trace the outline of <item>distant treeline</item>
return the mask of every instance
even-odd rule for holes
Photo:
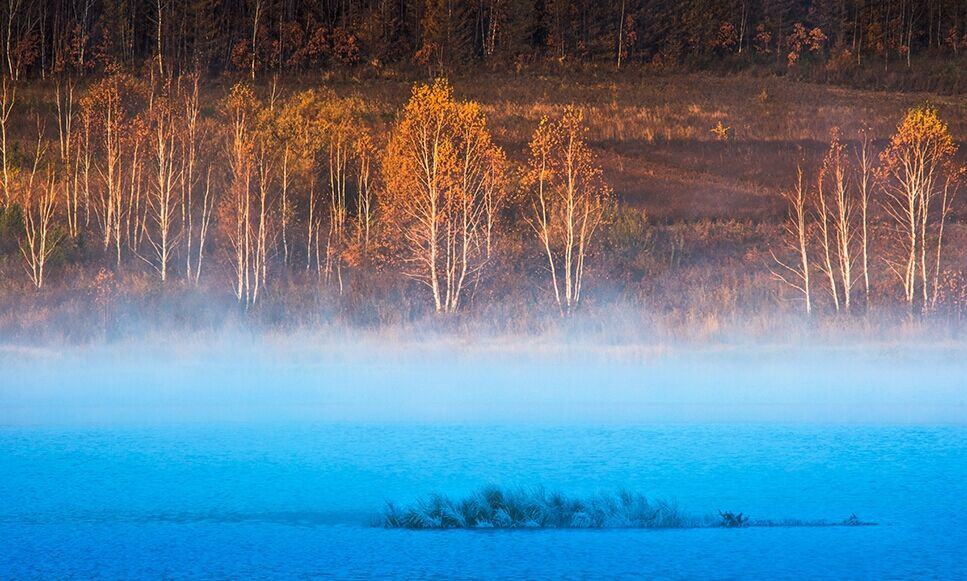
[[[5,0],[0,17],[0,54],[6,75],[15,78],[70,72],[78,75],[120,64],[128,68],[152,62],[162,76],[187,71],[215,74],[232,70],[255,76],[263,72],[340,69],[394,65],[420,66],[435,75],[467,65],[528,66],[537,63],[608,63],[617,67],[641,62],[654,67],[710,66],[717,62],[767,64],[790,69],[818,69],[828,75],[849,76],[857,66],[875,63],[887,68],[914,67],[914,58],[927,53],[948,62],[961,62],[967,49],[967,4],[961,0],[401,0],[341,0],[337,1],[279,0]]]

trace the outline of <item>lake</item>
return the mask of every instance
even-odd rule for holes
[[[957,578],[967,571],[967,429],[957,425],[855,425],[760,423],[586,424],[366,422],[162,422],[150,425],[6,426],[0,432],[0,578],[383,578],[739,578]],[[756,517],[841,520],[854,513],[879,526],[857,527],[651,530],[429,531],[390,530],[369,526],[386,499],[405,503],[429,491],[460,495],[488,483],[547,487],[578,496],[622,488],[677,502],[684,511],[700,515],[726,509]]]
[[[61,349],[0,348],[0,578],[541,578],[957,578],[967,569],[967,348],[951,345],[658,348],[529,340],[457,341],[429,337],[411,344],[387,337],[285,337],[220,336]],[[646,530],[391,530],[370,526],[387,501],[407,504],[430,492],[459,497],[489,484],[553,489],[574,497],[626,490],[677,503],[683,512],[700,517],[730,510],[758,519],[840,522],[853,514],[878,526]]]

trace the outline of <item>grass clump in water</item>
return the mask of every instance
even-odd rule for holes
[[[568,529],[660,529],[710,527],[731,528],[764,527],[871,526],[877,523],[860,520],[855,514],[840,522],[823,520],[805,521],[795,519],[775,520],[751,519],[741,512],[719,511],[717,516],[694,517],[681,511],[676,504],[660,500],[649,501],[644,495],[623,491],[613,494],[604,493],[584,498],[572,498],[558,492],[548,492],[543,488],[503,488],[491,485],[457,500],[438,494],[427,495],[407,507],[389,503],[374,524],[388,528],[418,529],[538,529],[545,528]]]
[[[435,494],[423,497],[408,507],[387,503],[381,519],[382,526],[389,528],[424,529],[484,529],[489,528],[512,529],[561,528],[681,528],[699,526],[703,523],[682,513],[675,504],[659,500],[650,501],[643,495],[622,491],[615,494],[601,494],[585,498],[571,498],[556,492],[549,493],[542,488],[528,489],[506,489],[495,486],[489,486],[456,501],[444,495]]]
[[[730,511],[719,511],[719,515],[721,519],[719,526],[727,528],[741,528],[749,525],[749,518],[742,513],[734,513]]]

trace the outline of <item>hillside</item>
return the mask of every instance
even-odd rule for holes
[[[794,187],[798,165],[812,189],[833,135],[838,134],[852,173],[860,137],[865,130],[876,163],[907,110],[925,104],[935,107],[955,144],[967,140],[967,102],[963,98],[919,93],[869,92],[772,76],[638,73],[539,75],[454,75],[450,80],[455,101],[477,103],[494,145],[506,154],[494,255],[468,278],[466,292],[450,317],[435,317],[427,288],[407,272],[401,234],[383,221],[387,152],[418,79],[402,76],[297,75],[236,84],[228,77],[199,80],[196,106],[201,134],[192,189],[195,213],[203,190],[211,196],[207,237],[200,247],[181,203],[185,166],[171,167],[171,238],[165,259],[171,279],[158,279],[156,229],[157,157],[149,148],[132,158],[132,144],[151,135],[121,137],[119,202],[129,234],[105,232],[98,200],[107,184],[102,146],[96,144],[53,176],[56,181],[73,175],[75,198],[80,199],[78,159],[88,159],[87,198],[74,204],[82,225],[75,236],[63,231],[68,212],[65,200],[58,201],[50,220],[58,247],[49,256],[42,290],[24,270],[22,203],[8,206],[0,233],[0,333],[13,338],[60,336],[74,340],[177,329],[214,330],[230,325],[280,326],[454,324],[498,332],[541,332],[557,325],[547,260],[532,226],[534,184],[527,182],[531,139],[542,118],[559,119],[570,105],[582,112],[582,137],[613,196],[603,224],[588,247],[586,293],[574,316],[593,329],[611,328],[617,335],[709,338],[756,335],[781,336],[803,315],[798,293],[776,279],[777,257],[786,258],[783,236],[787,207],[780,193]],[[365,255],[350,244],[330,257],[331,215],[306,218],[311,204],[330,207],[329,170],[324,162],[334,130],[321,128],[317,163],[298,176],[296,152],[283,173],[281,140],[251,170],[264,177],[267,222],[260,297],[235,307],[231,250],[237,246],[226,229],[223,200],[234,190],[225,109],[234,87],[247,87],[256,106],[250,139],[262,144],[261,126],[283,117],[286,105],[310,93],[356,106],[346,136],[372,135],[373,227],[378,243]],[[851,283],[858,311],[877,315],[838,317],[815,255],[812,296],[822,326],[853,327],[862,333],[906,320],[899,280],[887,261],[899,248],[885,188],[870,192],[869,292]],[[52,167],[57,147],[57,95],[64,95],[64,86],[47,80],[21,83],[8,128],[13,179],[27,179],[39,119],[45,119],[46,163]],[[942,274],[930,290],[942,328],[957,329],[963,307],[967,212],[962,198],[954,201],[947,216]],[[150,126],[153,95],[167,90],[131,79],[131,122]],[[87,118],[84,95],[113,82],[103,76],[74,84],[74,145]],[[345,164],[347,214],[357,224],[359,195],[354,157]],[[207,262],[203,273],[186,274],[184,262],[201,249]],[[950,161],[963,166],[966,152],[960,147]],[[187,98],[183,84],[165,99]],[[140,172],[130,182],[124,164]],[[290,198],[281,199],[284,175]],[[850,192],[858,182],[850,173]],[[280,230],[284,214],[289,231]]]

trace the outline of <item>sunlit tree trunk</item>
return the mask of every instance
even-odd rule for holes
[[[958,179],[963,171],[956,173],[952,172],[948,174],[943,187],[943,192],[941,196],[940,213],[937,238],[934,261],[932,288],[932,293],[930,301],[930,309],[935,308],[939,297],[942,252],[944,237],[945,224],[949,217],[959,184]]]
[[[620,15],[618,23],[617,55],[616,69],[620,69],[622,63],[624,39],[623,36],[625,16],[625,0],[622,0],[620,6]]]
[[[898,247],[905,248],[888,263],[900,280],[911,313],[927,314],[933,304],[930,288],[931,279],[937,282],[941,259],[944,225],[948,217],[953,193],[963,170],[952,165],[952,160],[956,147],[945,123],[940,120],[936,110],[930,107],[919,107],[910,110],[901,122],[888,147],[881,156],[883,183],[887,198],[886,208],[894,223]],[[933,269],[927,265],[927,256],[935,254]]]
[[[459,309],[464,288],[469,279],[477,277],[486,263],[485,243],[485,186],[489,188],[486,176],[502,158],[502,152],[492,143],[481,108],[473,102],[455,102],[448,84],[442,79],[431,85],[417,86],[394,130],[389,149],[382,165],[387,184],[381,215],[386,224],[395,234],[404,265],[404,274],[429,288],[436,312],[451,313]]]
[[[159,76],[160,80],[165,78],[165,72],[163,50],[163,33],[164,27],[163,0],[155,0],[156,36],[156,57]]]
[[[328,147],[329,205],[329,234],[326,244],[325,274],[326,282],[330,282],[331,277],[335,272],[340,293],[342,292],[342,264],[341,255],[346,239],[349,213],[348,202],[348,185],[351,145],[348,134],[349,128],[338,122],[330,128]]]
[[[824,185],[827,169],[825,163],[817,181],[816,211],[819,243],[822,256],[819,267],[827,280],[827,289],[833,302],[835,311],[840,311],[840,299],[836,276],[836,271],[832,261],[833,245],[830,233],[830,210]]]
[[[104,143],[105,151],[104,168],[101,172],[105,188],[103,202],[104,245],[106,250],[114,240],[116,254],[116,263],[120,265],[121,257],[121,252],[123,196],[122,172],[121,161],[122,155],[119,105],[110,102],[107,106],[107,117],[104,129]]]
[[[23,0],[8,0],[6,8],[5,46],[5,54],[7,66],[7,72],[10,78],[15,79],[19,79],[19,66],[15,65],[14,36],[14,24],[17,20],[18,14],[23,3]]]
[[[357,183],[356,214],[356,223],[357,241],[365,252],[369,249],[375,216],[375,198],[373,178],[373,160],[375,156],[375,149],[368,134],[356,141]]]
[[[90,226],[92,212],[91,183],[91,169],[93,166],[93,160],[91,136],[92,132],[92,123],[91,116],[89,111],[82,111],[81,115],[82,129],[81,139],[78,143],[79,152],[77,156],[77,163],[80,169],[80,173],[83,184],[82,188],[84,197],[85,219],[85,228]]]
[[[532,212],[529,220],[541,243],[548,262],[554,294],[562,316],[571,315],[581,302],[587,256],[595,232],[603,221],[610,202],[611,192],[603,180],[601,172],[584,140],[583,113],[568,106],[559,122],[550,123],[544,118],[532,138],[529,182],[533,191]]]
[[[37,176],[39,167],[46,150],[43,140],[42,132],[38,131],[38,138],[32,167],[24,185],[20,202],[22,210],[24,231],[20,243],[20,248],[31,283],[38,289],[44,288],[47,262],[62,238],[55,231],[54,222],[58,198],[58,186],[53,169],[48,169],[46,179],[38,180]]]
[[[869,247],[869,206],[873,185],[873,160],[871,140],[868,131],[863,131],[860,137],[860,143],[857,155],[857,175],[860,209],[861,231],[861,247],[865,302],[869,305],[870,295]]]
[[[507,188],[504,183],[506,172],[506,160],[502,151],[498,151],[494,157],[494,161],[486,167],[481,186],[483,195],[484,231],[486,247],[486,258],[490,261],[493,251],[493,246],[499,214],[504,204],[504,194]]]
[[[806,315],[811,315],[812,307],[808,245],[808,210],[807,195],[803,180],[803,173],[800,165],[797,169],[797,182],[795,188],[789,191],[783,191],[781,195],[787,206],[787,218],[783,226],[784,234],[783,244],[796,255],[796,262],[790,264],[782,260],[772,253],[773,261],[780,267],[772,270],[773,275],[783,284],[802,294]]]
[[[311,176],[309,180],[309,184],[307,196],[308,211],[306,219],[306,271],[311,270],[313,262],[314,251],[317,247],[318,229],[319,229],[316,208],[315,178]],[[316,259],[317,275],[319,263],[318,258]]]
[[[270,240],[270,228],[269,213],[271,209],[270,193],[272,169],[271,162],[265,149],[264,144],[260,144],[260,149],[257,164],[257,225],[255,233],[255,246],[253,256],[252,273],[253,279],[252,302],[257,301],[260,293],[266,285],[268,280],[268,259]]]
[[[4,198],[4,205],[9,206],[12,201],[13,195],[11,179],[11,165],[9,157],[11,150],[11,146],[8,142],[8,137],[10,118],[16,99],[16,90],[12,82],[4,75],[0,89],[0,156],[2,164],[2,183]]]
[[[193,270],[199,270],[202,250],[200,246],[204,243],[200,240],[196,248],[196,203],[194,195],[198,180],[199,115],[200,111],[199,96],[199,83],[197,75],[190,78],[190,88],[182,90],[180,141],[182,153],[181,157],[182,217],[185,241],[185,267],[187,280],[198,282]],[[209,212],[207,199],[203,201],[201,210],[204,215]],[[202,229],[207,229],[207,226],[198,228],[200,234]]]
[[[262,8],[262,0],[255,0],[254,4],[251,42],[252,56],[251,54],[250,73],[251,79],[254,80],[256,76],[258,48],[258,29],[260,24]]]
[[[156,271],[162,283],[167,281],[169,268],[178,234],[175,230],[175,222],[180,212],[181,199],[177,192],[177,163],[175,159],[176,143],[176,128],[174,116],[169,103],[164,99],[160,99],[154,103],[153,151],[156,171],[152,186],[149,191],[148,211],[151,224],[147,229],[147,239],[153,253],[148,262]]]
[[[547,123],[547,119],[543,119],[531,142],[531,163],[532,179],[536,183],[535,198],[533,205],[533,217],[531,223],[542,245],[544,253],[547,259],[556,302],[563,317],[564,314],[564,304],[562,300],[552,245],[551,189],[550,182],[551,176],[550,157],[554,138],[551,127]]]
[[[201,213],[199,222],[197,248],[197,257],[195,262],[194,277],[194,282],[197,286],[200,280],[205,257],[205,248],[212,217],[214,213],[215,205],[215,199],[211,191],[211,167],[209,166],[206,176],[205,189],[202,197],[201,208]]]
[[[113,246],[116,263],[120,265],[122,241],[133,241],[128,220],[133,219],[130,212],[137,190],[134,181],[139,163],[139,148],[142,129],[126,117],[126,109],[123,99],[132,97],[132,81],[122,75],[108,77],[93,86],[82,101],[85,131],[91,130],[95,141],[87,141],[85,155],[90,155],[95,144],[101,155],[88,157],[94,160],[93,165],[100,179],[97,187],[93,189],[93,207],[100,231],[103,250],[108,251]],[[126,185],[130,191],[125,205],[124,154],[130,152],[132,182]]]
[[[127,161],[128,181],[122,198],[118,203],[126,205],[123,211],[117,215],[124,216],[124,237],[129,247],[133,252],[139,253],[147,234],[150,210],[150,202],[144,194],[144,162],[143,157],[146,151],[152,148],[150,130],[141,123],[127,125],[121,151],[127,150],[129,154]],[[142,135],[142,130],[147,132]]]
[[[291,179],[290,172],[290,162],[291,152],[289,144],[285,142],[283,149],[280,190],[280,214],[279,218],[283,250],[283,264],[288,268],[290,255],[288,236],[288,226],[292,218],[293,211],[291,205],[289,192]]]
[[[846,311],[850,311],[852,290],[854,282],[852,269],[853,265],[852,247],[855,234],[853,230],[854,220],[854,202],[849,190],[847,170],[847,158],[844,147],[835,134],[827,157],[828,163],[828,171],[832,178],[833,206],[833,212],[837,263],[843,295],[843,305]]]
[[[73,138],[74,134],[73,123],[76,116],[74,109],[75,102],[74,95],[75,86],[73,80],[67,80],[65,84],[57,81],[55,89],[59,152],[62,166],[67,174],[64,183],[64,194],[68,231],[71,238],[75,238],[79,235],[80,225],[81,201],[79,176],[79,164],[73,159],[74,155]]]
[[[224,225],[231,250],[231,262],[234,275],[232,287],[238,302],[248,308],[254,301],[252,267],[257,261],[253,236],[252,205],[252,186],[254,158],[252,146],[253,132],[251,126],[257,104],[250,88],[243,85],[236,85],[224,105],[230,131],[229,148],[230,183],[226,198],[223,202],[225,208]]]

